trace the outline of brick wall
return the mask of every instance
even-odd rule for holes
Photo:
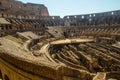
[[[47,8],[47,7],[42,4],[40,4],[26,3],[26,4],[19,1],[11,0],[0,0],[0,13],[2,14],[6,14],[6,16],[10,17],[12,15],[16,16],[14,15],[18,16],[19,15],[25,16],[29,15],[30,16],[49,16],[49,14]]]

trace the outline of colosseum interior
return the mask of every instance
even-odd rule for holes
[[[63,19],[58,16],[49,16],[49,11],[48,13],[47,7],[41,4],[26,3],[26,4],[19,1],[11,0],[0,0],[0,80],[120,80],[120,10],[98,13],[79,15],[65,16]]]

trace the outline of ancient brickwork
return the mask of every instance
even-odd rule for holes
[[[105,27],[103,26],[108,26],[113,25],[111,26],[120,25],[120,16],[119,18],[120,14],[120,10],[115,10],[117,11],[112,11],[100,13],[95,13],[80,15],[75,15],[65,16],[64,18],[66,27],[67,26],[74,26],[87,27],[91,27],[101,26]]]
[[[81,15],[65,16],[63,19],[58,16],[50,16],[47,9],[48,8],[41,4],[26,3],[26,4],[19,1],[13,0],[0,0],[0,80],[56,80],[110,80],[120,80],[120,24],[120,10],[100,13],[97,13]]]
[[[48,13],[47,7],[42,4],[40,4],[26,3],[26,4],[19,1],[11,0],[0,0],[0,14],[3,14],[1,16],[7,17],[5,16],[9,17],[24,16],[29,16],[27,17],[31,16],[35,17],[36,16],[49,16],[49,11]]]

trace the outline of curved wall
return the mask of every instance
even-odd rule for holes
[[[48,78],[40,77],[37,76],[23,71],[18,68],[14,67],[14,66],[9,64],[9,63],[6,62],[1,59],[0,60],[0,69],[3,80],[7,80],[5,78],[6,75],[9,79],[10,80],[17,80],[15,79],[20,80],[41,80],[39,79],[44,80]]]

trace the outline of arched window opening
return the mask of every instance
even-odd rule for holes
[[[89,16],[90,17],[92,17],[91,13]]]
[[[52,17],[52,19],[55,19],[55,17]]]
[[[67,16],[67,19],[69,19],[69,16]]]
[[[4,14],[2,12],[2,17],[4,17]]]
[[[75,19],[77,16],[74,16]]]
[[[92,21],[91,17],[89,20],[90,21]]]
[[[84,16],[82,16],[82,19],[84,19]]]
[[[111,15],[114,15],[114,12],[111,12]]]
[[[97,15],[94,14],[93,16],[95,17]]]

